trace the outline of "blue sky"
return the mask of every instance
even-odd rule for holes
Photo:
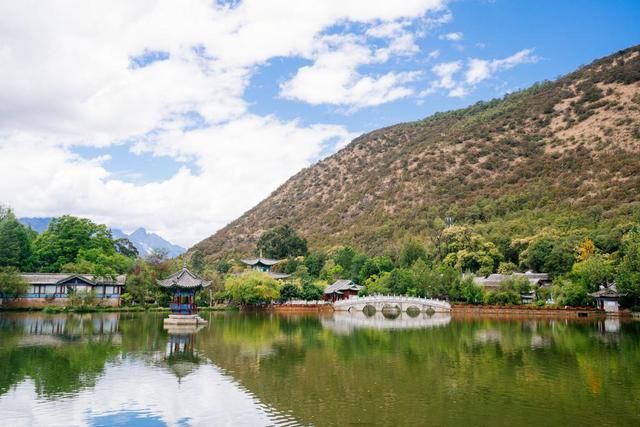
[[[497,97],[545,79],[553,79],[595,59],[640,42],[640,1],[606,1],[406,0],[402,2],[331,0],[312,2],[250,0],[218,4],[205,0],[128,2],[124,0],[74,7],[70,5],[26,2],[0,5],[0,36],[5,44],[0,91],[0,182],[0,203],[10,204],[21,216],[81,215],[129,231],[142,226],[187,247],[209,235],[261,200],[297,171],[330,154],[361,133]]]

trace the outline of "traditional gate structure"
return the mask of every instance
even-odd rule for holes
[[[443,312],[447,313],[451,311],[451,305],[444,300],[402,296],[374,295],[363,297],[352,297],[348,299],[334,302],[333,306],[335,311],[352,311],[356,310],[361,311],[365,310],[365,307],[370,307],[376,311],[391,310],[397,310],[401,312],[405,312],[410,309],[414,309],[423,312],[433,311],[434,312]]]

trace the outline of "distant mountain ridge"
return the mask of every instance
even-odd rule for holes
[[[560,229],[584,227],[599,228],[606,222],[611,229],[640,214],[640,46],[634,46],[598,60],[554,81],[539,83],[527,89],[463,109],[435,114],[422,120],[394,125],[362,135],[336,153],[297,173],[264,200],[234,221],[194,246],[190,251],[200,250],[211,259],[250,254],[263,231],[287,223],[308,240],[310,249],[326,250],[347,244],[375,254],[392,247],[408,236],[437,236],[439,220],[448,217],[494,239],[506,254],[519,239],[528,238],[550,225]]]
[[[148,256],[153,250],[162,249],[166,249],[169,257],[173,258],[180,255],[185,252],[185,248],[174,244],[168,241],[157,234],[148,232],[145,228],[140,227],[130,234],[128,234],[121,230],[116,228],[111,228],[112,235],[114,239],[125,238],[129,239],[136,248],[141,256]],[[38,233],[42,233],[47,229],[52,217],[23,217],[18,220],[23,224],[29,226]]]

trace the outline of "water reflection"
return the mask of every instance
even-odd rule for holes
[[[0,314],[0,420],[9,425],[279,425],[283,424],[326,425],[513,425],[640,425],[637,403],[640,399],[640,322],[524,318],[518,319],[459,318],[442,315],[412,317],[404,314],[392,321],[380,314],[368,317],[362,313],[337,313],[333,316],[224,313],[208,315],[209,324],[197,331],[163,330],[161,314],[117,314],[72,316],[27,314]],[[593,417],[593,413],[607,413],[605,418]]]
[[[425,313],[414,315],[400,312],[391,317],[381,312],[372,314],[361,311],[353,311],[351,312],[335,312],[331,317],[322,317],[321,322],[323,327],[332,331],[337,334],[346,335],[350,334],[357,329],[364,328],[382,330],[400,330],[421,329],[445,326],[452,320],[450,314],[437,314],[429,315]]]
[[[195,371],[203,360],[199,355],[197,349],[197,335],[198,331],[204,328],[204,325],[191,325],[187,326],[169,325],[164,327],[168,333],[168,338],[163,363],[178,379],[178,381]]]

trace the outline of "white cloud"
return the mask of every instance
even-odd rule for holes
[[[281,96],[288,99],[303,101],[313,105],[324,104],[342,105],[352,109],[378,105],[411,95],[414,90],[404,85],[413,81],[419,76],[419,72],[390,72],[375,76],[363,75],[357,71],[361,65],[386,62],[390,56],[410,54],[417,49],[412,37],[404,33],[386,47],[377,50],[369,47],[363,37],[326,35],[319,41],[317,49],[313,55],[315,62],[311,65],[300,68],[293,78],[281,85]]]
[[[437,49],[428,53],[427,58],[427,59],[432,60],[439,58],[441,52],[439,52],[441,51]]]
[[[437,64],[432,68],[432,72],[436,75],[437,79],[431,82],[428,88],[420,92],[419,96],[422,97],[430,95],[436,92],[440,89],[446,89],[449,97],[463,97],[470,93],[478,83],[493,77],[498,72],[510,69],[520,64],[531,63],[537,62],[539,58],[533,54],[533,49],[524,49],[508,57],[501,59],[486,60],[474,58],[468,58],[464,79],[460,79],[455,76],[463,69],[462,61],[455,61]]]
[[[540,59],[533,54],[533,49],[524,49],[506,58],[501,59],[487,60],[472,58],[468,61],[468,69],[465,75],[465,80],[467,84],[474,85],[493,76],[497,72],[515,67],[517,65],[525,63],[532,63],[536,62]]]
[[[332,103],[350,108],[377,105],[410,95],[413,90],[407,85],[419,75],[411,71],[368,74],[358,67],[414,55],[419,50],[410,26],[423,19],[426,27],[451,20],[442,0],[409,0],[401,2],[330,0],[315,2],[247,0],[230,6],[205,0],[163,1],[154,0],[65,3],[26,1],[0,3],[0,138],[0,201],[11,204],[20,215],[56,215],[68,212],[127,229],[142,225],[186,246],[214,232],[268,194],[293,173],[314,161],[329,144],[342,145],[354,135],[341,126],[303,124],[250,114],[244,95],[252,76],[261,65],[277,57],[302,57],[314,61],[282,86],[285,96],[313,103]],[[178,172],[163,181],[140,184],[128,183],[105,167],[105,158],[85,159],[73,153],[78,146],[106,147],[125,143],[134,150],[186,162]],[[151,52],[161,52],[163,60],[132,67],[132,59]],[[347,29],[333,39],[325,31],[338,24]],[[365,25],[361,34],[349,33],[349,22]],[[195,115],[201,118],[202,129],[187,131]],[[369,47],[368,38],[377,38],[382,47]]]
[[[463,33],[461,32],[451,32],[443,35],[439,36],[439,39],[443,40],[454,41],[461,41],[463,38]]]

